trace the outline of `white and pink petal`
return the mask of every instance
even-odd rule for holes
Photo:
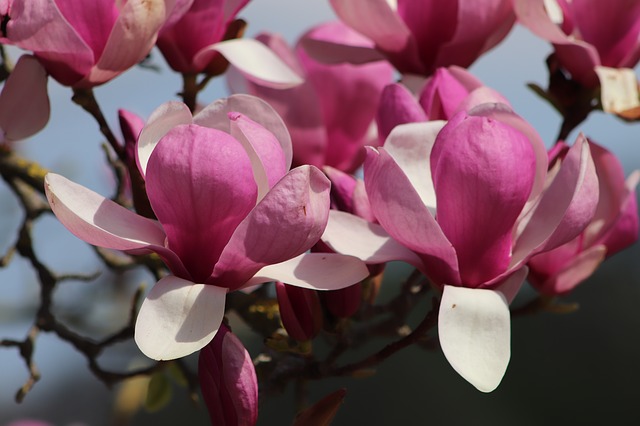
[[[167,276],[158,281],[148,294],[142,304],[136,321],[134,338],[141,351],[150,358],[157,360],[171,360],[186,356],[203,348],[213,339],[223,319],[227,289],[211,285],[194,283],[184,279],[173,276]]]
[[[438,334],[441,348],[450,365],[466,380],[482,392],[492,392],[500,383],[506,371],[510,358],[510,314],[508,304],[502,292],[491,290],[460,287],[445,285],[440,306],[438,320]]]

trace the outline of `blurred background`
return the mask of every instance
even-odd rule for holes
[[[333,424],[410,425],[487,425],[640,424],[639,400],[640,365],[640,248],[637,244],[609,260],[563,301],[581,305],[573,314],[540,313],[512,319],[512,359],[501,386],[491,394],[480,393],[455,373],[439,350],[431,351],[416,347],[407,348],[380,365],[372,377],[327,380],[309,385],[309,400],[313,402],[332,391],[345,386],[348,395]],[[43,377],[20,405],[15,403],[13,396],[29,375],[15,348],[0,348],[0,425],[21,418],[41,419],[56,425],[80,424],[101,426],[117,424],[112,415],[118,394],[135,401],[117,387],[110,390],[90,373],[84,357],[54,335],[42,334],[37,339],[34,358]],[[92,282],[68,281],[55,292],[55,313],[73,328],[97,340],[124,325],[131,295],[139,283],[154,284],[151,276],[139,271],[117,276],[104,270],[91,248],[71,235],[49,215],[39,220],[35,233],[37,254],[58,273],[103,273]],[[52,110],[49,125],[35,137],[14,146],[22,155],[103,194],[112,194],[114,182],[100,146],[104,141],[91,117],[70,101],[71,90],[49,81]],[[550,146],[560,126],[560,116],[525,86],[530,81],[546,87],[547,74],[544,62],[552,47],[517,25],[503,43],[480,59],[469,69],[487,85],[498,90],[511,102],[516,112],[527,119]],[[161,103],[174,99],[181,86],[180,76],[170,71],[158,51],[153,51],[151,61],[160,68],[159,73],[137,67],[94,91],[112,128],[117,130],[117,109],[126,108],[145,118]],[[291,44],[312,25],[335,18],[326,0],[253,0],[239,16],[248,22],[248,38],[264,30],[281,33]],[[25,260],[16,255],[8,266],[0,269],[0,338],[23,339],[31,325],[38,302],[39,287],[33,271]],[[622,159],[627,174],[640,166],[640,124],[629,124],[602,113],[594,113],[579,129]],[[209,424],[205,408],[192,404],[183,388],[175,387],[171,404],[154,413],[140,412],[132,418],[135,425]],[[290,425],[295,413],[291,385],[284,393],[261,400],[259,425]],[[0,184],[0,255],[14,242],[22,211],[10,191]],[[147,363],[133,343],[110,348],[99,360],[105,368],[122,369]],[[394,296],[407,268],[396,264],[397,274],[387,275],[381,300]],[[228,94],[223,79],[216,79],[198,99],[206,104]],[[236,331],[254,357],[263,345],[259,337],[238,327]],[[370,352],[388,343],[377,339],[366,348]],[[526,289],[516,303],[524,303],[535,294]],[[427,305],[418,308],[418,317],[426,312]]]

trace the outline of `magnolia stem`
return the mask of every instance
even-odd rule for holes
[[[183,81],[183,89],[181,95],[184,102],[193,114],[195,110],[197,105],[197,96],[200,89],[197,83],[197,74],[193,73],[182,73]]]

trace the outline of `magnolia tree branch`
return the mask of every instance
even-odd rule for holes
[[[119,159],[124,160],[125,156],[125,152],[124,148],[116,138],[108,124],[96,99],[92,89],[76,89],[73,89],[72,101],[83,108],[87,112],[92,115],[97,122],[99,126],[100,131],[105,137]]]
[[[412,330],[407,324],[407,317],[422,300],[421,296],[426,294],[431,287],[419,271],[414,271],[403,284],[400,294],[385,305],[364,307],[352,320],[356,325],[343,327],[332,331],[338,333],[337,338],[331,339],[333,346],[327,356],[319,361],[310,350],[302,354],[296,352],[297,347],[292,347],[290,351],[278,352],[274,350],[259,355],[255,360],[258,371],[264,378],[263,382],[266,386],[263,392],[283,389],[290,381],[296,381],[300,387],[300,381],[319,380],[330,377],[347,376],[362,376],[374,374],[371,369],[399,351],[409,346],[431,340],[426,336],[436,325],[440,299],[434,296],[431,302],[431,307],[421,322]],[[339,366],[338,359],[346,352],[357,348],[374,336],[391,336],[402,336],[397,340],[355,362]],[[385,317],[381,322],[379,317]]]
[[[48,203],[44,200],[44,176],[47,172],[36,163],[25,160],[13,153],[5,151],[0,154],[0,175],[17,198],[24,212],[24,217],[19,227],[17,240],[2,258],[2,266],[8,264],[14,252],[28,260],[37,275],[40,288],[40,302],[33,324],[24,340],[0,339],[0,347],[17,347],[29,370],[29,377],[16,395],[16,401],[21,402],[40,378],[40,374],[33,359],[37,337],[41,331],[54,333],[62,340],[67,342],[86,357],[90,371],[108,386],[132,377],[151,374],[164,366],[165,363],[158,362],[148,367],[126,372],[115,372],[102,368],[97,360],[104,349],[116,343],[132,339],[137,309],[143,294],[143,288],[138,288],[132,298],[127,325],[104,339],[97,341],[73,331],[53,315],[53,294],[60,283],[73,279],[88,280],[94,279],[96,275],[80,275],[76,274],[56,275],[39,258],[35,252],[32,234],[34,224],[42,215],[51,213]],[[156,275],[161,274],[158,262],[152,258],[138,263],[144,265]],[[128,267],[136,265],[136,261],[130,261],[118,265]],[[107,267],[114,266],[106,262]]]

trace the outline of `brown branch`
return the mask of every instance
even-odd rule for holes
[[[74,88],[73,91],[72,101],[81,107],[91,115],[92,115],[99,125],[100,132],[104,135],[110,145],[120,160],[125,160],[125,152],[124,148],[113,134],[103,114],[92,89],[82,89]]]
[[[439,299],[433,296],[431,309],[417,327],[404,337],[394,342],[389,344],[379,351],[359,361],[334,369],[328,373],[332,376],[340,376],[351,375],[357,372],[377,365],[401,350],[423,339],[430,330],[436,326],[437,322],[439,306]]]

